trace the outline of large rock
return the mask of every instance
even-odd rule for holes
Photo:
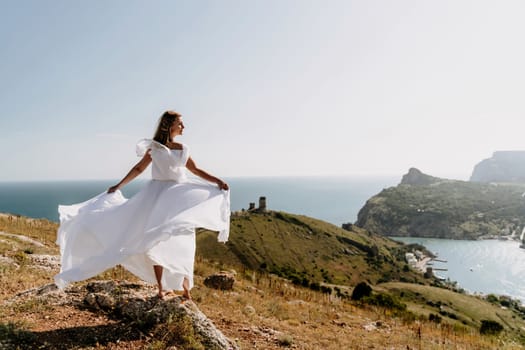
[[[96,313],[100,312],[111,315],[113,318],[132,321],[132,323],[146,327],[168,324],[174,320],[181,320],[191,325],[200,342],[206,349],[217,350],[239,349],[237,345],[226,337],[199,309],[192,301],[185,300],[181,297],[168,297],[162,300],[152,294],[153,290],[145,284],[109,281],[95,281],[82,286],[73,286],[62,290],[51,284],[21,292],[8,302],[15,303],[21,300],[33,299],[50,304],[80,306],[91,310]]]
[[[200,336],[206,349],[221,350],[238,349],[237,345],[224,336],[204,314],[198,308],[192,301],[188,301],[179,296],[162,300],[155,297],[147,297],[138,284],[124,283],[117,284],[112,281],[91,282],[87,287],[88,293],[84,299],[85,305],[94,310],[100,310],[146,325],[152,325],[161,324],[173,319],[186,319],[190,320],[196,333]]]
[[[232,290],[235,279],[232,273],[225,272],[222,272],[208,276],[204,281],[204,284],[210,288],[222,290]]]
[[[483,182],[487,183],[491,182],[506,183],[525,183],[525,151],[497,151],[493,153],[492,157],[482,161],[475,166],[471,176],[470,181],[477,182]]]

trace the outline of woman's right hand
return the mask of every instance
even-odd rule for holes
[[[110,193],[112,193],[118,190],[119,188],[119,186],[117,185],[113,185],[115,186],[111,186],[107,191],[108,195]]]
[[[218,187],[222,190],[229,190],[229,188],[228,184],[223,181],[219,179],[217,183]]]

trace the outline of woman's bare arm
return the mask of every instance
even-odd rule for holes
[[[128,173],[118,184],[111,187],[107,190],[107,193],[112,193],[119,189],[123,186],[131,181],[143,172],[148,166],[152,162],[151,156],[149,150],[140,161],[134,166],[131,169]]]
[[[203,170],[197,167],[195,163],[192,159],[190,156],[186,164],[187,169],[191,171],[194,174],[208,181],[215,183],[219,186],[219,188],[224,190],[228,190],[229,188],[228,184],[216,177],[211,175]]]

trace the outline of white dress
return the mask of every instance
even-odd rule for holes
[[[184,145],[182,150],[173,150],[155,141],[144,139],[137,144],[137,155],[141,157],[149,150],[152,158],[152,178],[141,191],[128,200],[119,191],[109,194],[103,193],[82,203],[59,207],[60,225],[57,235],[57,243],[60,247],[61,257],[61,272],[54,277],[56,285],[63,288],[71,282],[87,279],[119,264],[146,282],[157,283],[152,265],[160,265],[164,267],[162,282],[166,289],[182,290],[183,277],[189,278],[190,289],[193,285],[193,271],[195,251],[195,228],[200,227],[219,232],[218,239],[221,243],[227,241],[229,233],[230,211],[229,191],[220,190],[218,186],[191,175],[185,166],[189,156],[188,146]]]

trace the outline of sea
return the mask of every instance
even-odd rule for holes
[[[225,178],[230,187],[231,203],[232,212],[249,208],[250,202],[258,206],[260,197],[265,197],[267,208],[271,210],[277,210],[314,217],[340,226],[342,223],[355,222],[360,208],[365,204],[366,200],[386,187],[395,186],[400,181],[400,177],[386,176],[338,176],[306,177],[247,177]],[[58,222],[58,205],[79,203],[105,191],[119,180],[92,180],[90,181],[52,181],[30,182],[0,182],[0,212],[16,214],[37,218],[44,218]],[[148,180],[138,179],[123,187],[122,192],[128,198],[138,192]]]
[[[368,199],[385,188],[397,185],[401,177],[387,176],[306,176],[302,177],[244,177],[226,178],[231,190],[231,211],[247,209],[250,203],[258,204],[260,197],[265,197],[268,209],[310,216],[340,226],[344,223],[354,223],[357,219],[357,215]],[[419,238],[395,238],[406,243],[420,243],[447,263],[434,262],[434,267],[447,270],[437,272],[439,276],[457,282],[460,287],[471,293],[506,295],[519,300],[525,305],[525,249],[519,248],[519,242],[493,240],[471,241]],[[35,218],[44,218],[58,222],[57,205],[79,203],[105,191],[108,187],[116,183],[116,180],[88,180],[82,181],[0,182],[0,212],[22,215]],[[138,179],[125,186],[122,191],[125,196],[129,198],[139,191],[147,181]]]

